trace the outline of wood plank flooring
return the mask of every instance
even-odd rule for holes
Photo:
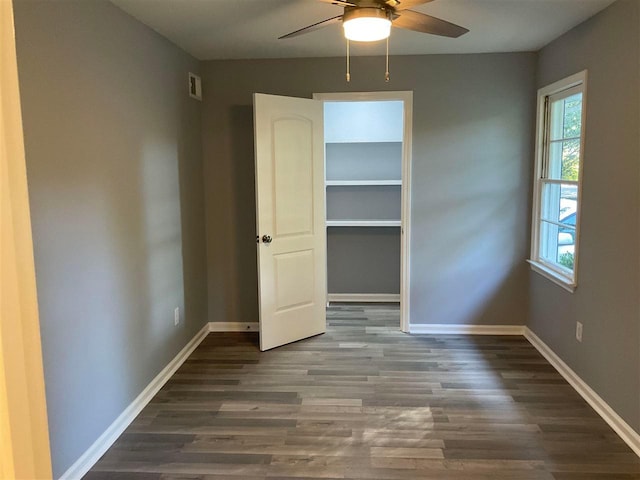
[[[260,354],[256,333],[211,333],[85,478],[89,480],[165,480],[354,479],[575,480],[640,479],[640,460],[523,337],[443,335],[407,335],[399,332],[399,310],[388,306],[341,306],[328,309],[328,333]]]

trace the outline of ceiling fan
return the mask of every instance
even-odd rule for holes
[[[342,22],[346,39],[356,41],[375,41],[384,39],[389,37],[391,26],[445,37],[456,38],[470,31],[465,28],[435,17],[411,10],[412,7],[431,2],[433,0],[318,0],[324,3],[328,3],[345,8],[343,14],[316,23],[279,37],[279,39],[291,38]]]
[[[369,42],[387,39],[385,81],[389,82],[390,78],[389,69],[389,39],[391,26],[445,37],[456,38],[470,31],[465,28],[435,17],[411,10],[412,7],[427,3],[433,0],[318,0],[324,3],[330,3],[344,8],[343,14],[316,23],[279,37],[279,39],[291,38],[342,22],[345,36],[347,40],[347,64],[346,81],[350,83],[350,60],[349,41]]]

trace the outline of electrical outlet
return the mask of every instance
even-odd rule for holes
[[[577,322],[576,325],[576,340],[580,342],[582,342],[583,329],[583,325],[581,322]]]
[[[180,320],[180,308],[178,307],[176,307],[174,311],[174,325],[176,326],[179,324]]]

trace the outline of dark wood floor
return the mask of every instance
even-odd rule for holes
[[[332,307],[328,312],[327,334],[260,354],[256,334],[211,333],[86,477],[91,480],[118,479],[232,479],[236,480],[281,479],[436,479],[495,480],[554,479],[559,480],[640,479],[640,460],[523,337],[440,335],[411,336],[398,332],[399,314],[396,307]]]

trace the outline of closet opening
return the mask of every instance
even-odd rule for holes
[[[327,253],[327,321],[331,322],[332,317],[364,319],[372,326],[409,331],[409,252],[411,137],[411,118],[412,92],[367,92],[363,93],[343,93],[315,94],[314,98],[324,102],[325,181]]]

